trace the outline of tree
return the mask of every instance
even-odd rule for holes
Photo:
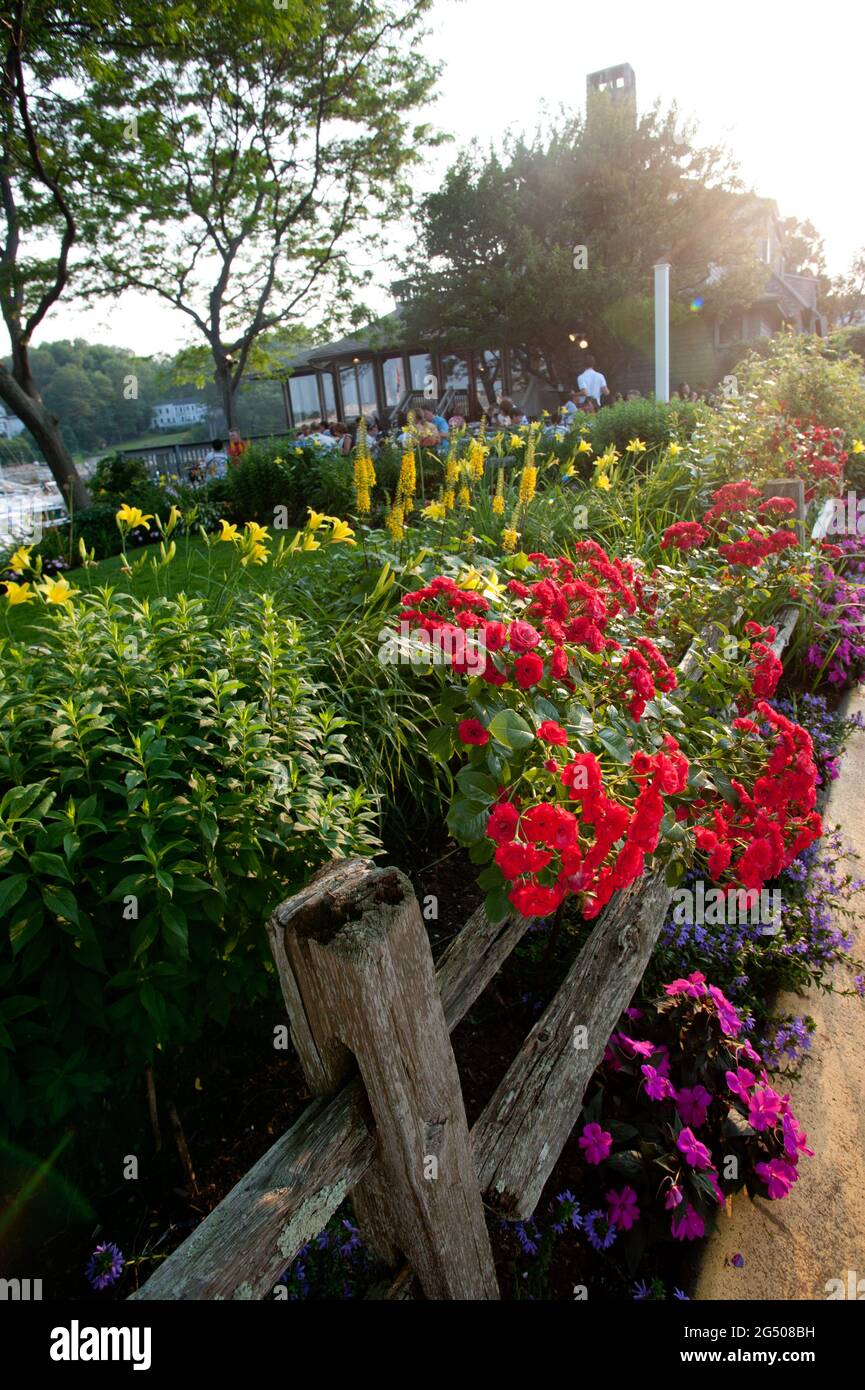
[[[153,70],[235,48],[242,50],[265,35],[269,43],[290,43],[297,23],[307,24],[318,8],[314,0],[244,0],[166,0],[157,7],[143,0],[124,0],[122,7],[105,0],[71,0],[61,7],[52,0],[13,0],[0,19],[3,64],[0,73],[0,208],[3,212],[0,251],[0,309],[10,339],[11,365],[0,365],[0,397],[29,428],[62,491],[78,508],[88,504],[88,492],[76,470],[57,415],[43,401],[31,367],[32,339],[52,308],[70,288],[83,289],[84,251],[122,212],[126,175],[116,149],[122,138],[114,113],[153,85]]]
[[[532,139],[520,136],[484,157],[475,146],[459,157],[438,189],[421,203],[419,246],[395,289],[403,302],[406,340],[473,346],[510,341],[528,366],[556,388],[573,381],[580,359],[578,344],[584,334],[595,356],[613,370],[647,337],[651,323],[652,265],[663,258],[672,262],[673,315],[687,313],[687,304],[699,295],[707,312],[725,313],[757,290],[762,274],[754,259],[758,202],[745,194],[723,149],[695,146],[691,131],[680,131],[675,109],[663,115],[657,109],[640,118],[601,100],[592,107],[589,120],[568,116]]]
[[[838,327],[861,323],[865,314],[865,246],[854,257],[847,273],[832,280],[826,306],[832,325]]]
[[[135,130],[124,163],[123,220],[109,226],[92,283],[106,282],[112,293],[132,287],[156,295],[187,316],[210,358],[228,426],[236,425],[236,392],[245,371],[267,367],[264,338],[278,326],[295,324],[330,297],[345,298],[348,288],[364,279],[352,268],[351,255],[380,239],[383,225],[403,210],[411,195],[405,174],[431,136],[427,125],[411,126],[406,115],[427,99],[437,71],[417,52],[418,26],[432,1],[326,0],[302,8],[290,43],[275,43],[266,31],[244,45],[213,46],[201,57],[161,66],[124,119]]]

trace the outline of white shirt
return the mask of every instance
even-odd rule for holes
[[[602,389],[607,389],[607,383],[604,375],[592,368],[584,371],[578,378],[578,387],[593,399],[600,405]]]

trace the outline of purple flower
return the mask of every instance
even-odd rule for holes
[[[781,1199],[787,1196],[793,1183],[799,1178],[795,1166],[780,1159],[774,1159],[767,1163],[762,1162],[755,1165],[755,1172],[765,1183],[768,1189],[769,1198],[774,1200]]]
[[[749,1099],[749,1107],[748,1122],[752,1128],[760,1132],[770,1129],[777,1123],[781,1109],[782,1101],[772,1087],[768,1086],[762,1088],[756,1088]]]
[[[705,1224],[702,1218],[690,1204],[686,1204],[684,1210],[678,1210],[673,1217],[671,1227],[673,1237],[678,1240],[690,1240],[702,1237],[705,1232]]]
[[[596,1209],[588,1213],[585,1219],[584,1228],[589,1242],[598,1253],[610,1248],[617,1238],[617,1228],[606,1214],[600,1210]]]
[[[593,1122],[586,1125],[579,1139],[579,1146],[585,1150],[585,1156],[588,1164],[598,1165],[608,1157],[613,1142],[611,1133],[607,1132],[598,1124]]]
[[[108,1287],[119,1279],[125,1263],[125,1257],[114,1243],[104,1243],[97,1246],[89,1260],[86,1269],[86,1276],[93,1287],[98,1290]]]
[[[641,1067],[641,1071],[646,1080],[646,1093],[652,1101],[661,1101],[674,1095],[674,1088],[668,1079],[660,1074],[658,1070],[650,1064],[646,1064]]]
[[[745,1264],[744,1256],[740,1253],[735,1253],[732,1257],[732,1265],[736,1268],[743,1268]]]

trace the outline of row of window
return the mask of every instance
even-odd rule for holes
[[[478,408],[484,410],[503,393],[503,350],[463,352],[394,354],[384,357],[381,364],[384,393],[383,405],[387,411],[394,409],[408,390],[425,392],[431,400],[440,400],[448,391],[469,392],[473,381]],[[287,382],[295,424],[322,418],[335,419],[338,415],[333,371],[322,370],[314,374],[292,376]],[[367,359],[338,368],[342,415],[348,422],[360,415],[379,415],[381,407],[377,399],[373,363]],[[508,355],[510,391],[518,394],[526,389],[529,379],[524,355],[513,349]]]

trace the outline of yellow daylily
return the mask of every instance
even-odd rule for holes
[[[443,502],[439,501],[433,501],[421,510],[421,515],[427,519],[435,521],[441,521],[446,515],[447,510]]]
[[[306,524],[308,529],[313,532],[317,530],[323,525],[326,520],[332,520],[332,518],[328,518],[325,514],[316,512],[313,508],[308,506],[309,518]]]
[[[852,441],[851,452],[854,454],[859,454],[865,452],[865,442],[857,438]]]
[[[294,451],[295,455],[299,456],[303,456],[303,449],[299,446],[295,446]]]
[[[581,439],[581,440],[577,448],[577,453],[587,453],[591,454],[593,452],[591,443],[586,439]]]
[[[320,542],[316,541],[311,531],[304,533],[303,543],[301,549],[304,551],[313,551],[320,548]]]
[[[635,453],[644,452],[647,448],[646,444],[637,437],[628,442],[625,451]]]
[[[605,473],[600,473],[595,480],[595,486],[602,490],[610,490],[612,485],[609,476]]]
[[[116,520],[119,525],[128,527],[132,529],[145,524],[153,519],[152,514],[143,514],[140,509],[129,504],[123,504],[116,514]]]
[[[675,458],[680,451],[681,446],[675,442],[671,442],[668,446],[668,452],[669,456]]]
[[[29,581],[19,583],[8,581],[6,583],[6,596],[9,606],[14,606],[26,603],[34,600],[35,596]]]
[[[346,521],[335,518],[328,518],[332,521],[332,526],[329,538],[331,544],[341,543],[356,544],[353,530]]]
[[[268,532],[267,528],[253,521],[247,521],[245,524],[245,532],[254,542],[259,543],[268,539]]]
[[[220,519],[219,523],[222,529],[218,538],[221,541],[238,542],[240,538],[236,525],[231,523],[224,519]]]
[[[69,584],[65,577],[61,576],[54,578],[46,577],[39,589],[46,602],[58,605],[67,605],[71,600],[71,596],[78,591]]]
[[[170,536],[176,526],[182,515],[176,504],[172,504],[167,522],[162,527],[163,531],[166,536]]]
[[[525,441],[522,437],[516,434],[511,434],[509,441],[509,447],[514,449],[524,447]]]
[[[8,568],[14,571],[19,572],[25,570],[31,566],[30,557],[32,546],[20,546],[12,555],[8,563]]]

